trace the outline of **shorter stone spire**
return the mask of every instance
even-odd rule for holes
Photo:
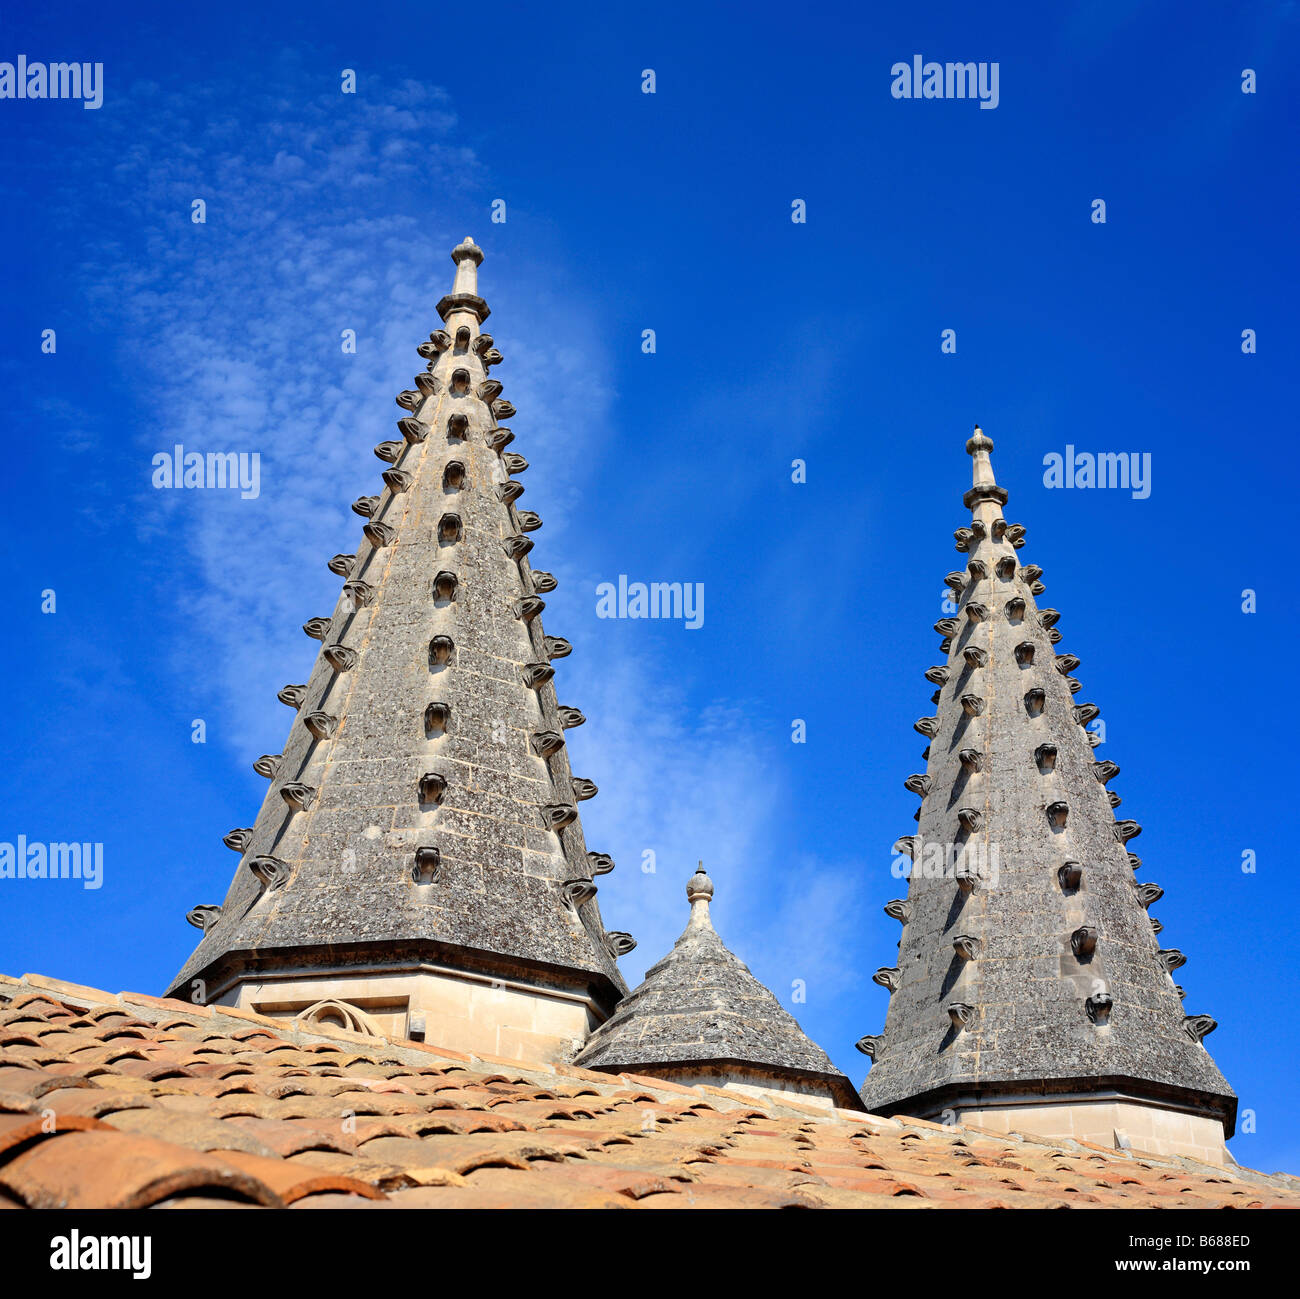
[[[862,1105],[848,1080],[836,1069],[826,1054],[806,1037],[796,1021],[721,940],[711,924],[710,905],[715,886],[701,864],[685,888],[692,909],[689,923],[669,954],[648,971],[644,982],[621,1002],[612,1017],[595,1031],[575,1063],[594,1070],[645,1074],[687,1084],[704,1083],[751,1093],[791,1095],[802,1101],[858,1109]]]

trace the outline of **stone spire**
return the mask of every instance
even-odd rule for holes
[[[715,888],[702,865],[686,885],[691,912],[689,923],[669,954],[648,971],[644,982],[627,996],[610,1019],[595,1031],[576,1063],[591,1069],[662,1077],[685,1084],[705,1083],[752,1093],[796,1094],[801,1101],[861,1109],[850,1082],[837,1071],[827,1055],[806,1037],[795,1020],[720,939],[710,920],[710,902]]]
[[[626,990],[615,959],[635,945],[627,934],[606,932],[595,898],[597,877],[614,868],[608,855],[587,851],[577,805],[598,793],[594,783],[571,773],[564,736],[585,717],[556,699],[555,662],[572,652],[568,641],[544,632],[541,614],[556,579],[530,564],[539,515],[518,507],[527,459],[508,449],[515,435],[503,423],[516,412],[488,371],[503,359],[481,327],[489,312],[476,282],[482,251],[468,238],[454,249],[456,283],[437,306],[445,325],[417,348],[428,366],[398,398],[398,437],[376,445],[383,489],[353,503],[365,526],[358,550],[328,560],[343,585],[334,611],[303,624],[322,647],[306,680],[279,692],[293,716],[282,750],[253,764],[271,783],[256,822],[225,836],[240,860],[223,905],[195,907],[189,917],[204,937],[171,986],[172,995],[292,1015],[326,998],[354,1005],[387,1032],[436,1035],[441,1045],[549,1058],[570,1053]]]
[[[936,689],[933,713],[915,724],[928,741],[926,768],[903,782],[921,801],[918,830],[895,843],[895,851],[912,859],[907,895],[884,908],[903,925],[898,958],[874,976],[891,994],[883,1035],[863,1038],[858,1047],[874,1059],[861,1095],[872,1111],[968,1121],[992,1127],[1224,1160],[1237,1100],[1201,1042],[1216,1024],[1208,1015],[1186,1013],[1172,975],[1185,958],[1165,941],[1148,909],[1164,890],[1137,877],[1142,861],[1129,847],[1141,826],[1115,812],[1121,801],[1108,785],[1120,768],[1093,755],[1099,737],[1085,728],[1099,709],[1076,699],[1078,658],[1059,649],[1058,611],[1039,607],[1042,570],[1019,560],[1025,529],[1002,516],[1008,493],[993,479],[990,439],[977,427],[966,448],[973,459],[973,487],[963,497],[973,519],[954,535],[968,567],[946,576],[956,613],[937,622],[942,660],[924,673]]]

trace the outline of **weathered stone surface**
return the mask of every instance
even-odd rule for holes
[[[861,1095],[870,1109],[883,1113],[936,1114],[964,1096],[994,1106],[999,1095],[1090,1093],[1108,1088],[1221,1119],[1230,1135],[1237,1100],[1193,1029],[1186,1027],[1179,992],[1169,973],[1184,960],[1177,950],[1160,950],[1145,908],[1161,895],[1157,886],[1134,887],[1134,862],[1123,846],[1140,828],[1135,821],[1117,821],[1105,785],[1120,770],[1113,762],[1093,760],[1093,736],[1083,728],[1098,710],[1074,704],[1068,675],[1079,659],[1053,649],[1058,610],[1037,608],[1032,588],[1039,570],[1017,564],[1025,530],[1002,519],[1006,493],[993,483],[989,440],[978,431],[967,447],[974,458],[974,486],[966,498],[973,525],[957,532],[957,548],[973,556],[959,599],[994,611],[988,618],[949,618],[941,629],[952,637],[947,663],[925,674],[941,687],[936,714],[917,727],[930,738],[926,771],[907,782],[922,798],[917,835],[908,837],[913,864],[906,900],[886,908],[905,921],[896,964],[900,971]],[[946,852],[952,845],[965,850],[957,862]]]
[[[482,255],[470,242],[457,247],[457,287],[439,306],[448,329],[429,344],[432,380],[402,394],[402,442],[383,442],[376,453],[391,465],[382,495],[360,498],[368,523],[356,557],[336,556],[330,567],[349,579],[331,618],[312,619],[309,634],[329,637],[307,681],[280,694],[304,718],[290,727],[283,754],[263,760],[271,784],[256,823],[238,846],[258,867],[237,870],[219,914],[170,988],[188,1000],[193,980],[204,980],[208,996],[279,967],[350,961],[359,970],[393,960],[432,959],[504,977],[522,970],[577,990],[608,1009],[624,990],[594,898],[562,886],[591,874],[576,802],[589,788],[574,782],[561,736],[574,712],[559,709],[550,677],[525,684],[525,665],[549,665],[559,643],[544,632],[519,516],[493,489],[507,474],[500,455],[509,438],[474,387],[487,381],[484,360],[470,345],[487,313],[473,273]],[[555,830],[544,828],[543,807],[573,809]],[[526,468],[522,457],[511,456],[509,468]]]

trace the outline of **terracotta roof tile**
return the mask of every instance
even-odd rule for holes
[[[647,1208],[699,1209],[732,1209],[815,1208],[820,1206],[813,1192],[800,1189],[779,1190],[748,1186],[698,1182],[684,1186],[680,1192],[663,1195],[650,1195],[640,1202],[640,1206]]]
[[[464,1209],[583,1209],[632,1208],[634,1202],[627,1197],[545,1180],[528,1173],[519,1173],[512,1179],[481,1187],[423,1187],[398,1191],[391,1195],[390,1202],[397,1208]]]
[[[245,1013],[33,979],[0,981],[0,1206],[141,1207],[283,1206],[310,1207],[932,1208],[937,1207],[1300,1207],[1297,1179],[1061,1142],[875,1116],[667,1083],[660,1079],[465,1055],[423,1043],[392,1041]]]
[[[41,975],[28,973],[23,975],[18,985],[26,992],[31,992],[33,997],[45,998],[47,993],[55,994],[59,1003],[66,1003],[71,999],[79,1004],[76,1008],[80,1011],[93,1004],[109,1004],[117,999],[98,990]]]
[[[391,1122],[405,1134],[423,1137],[433,1134],[451,1134],[529,1131],[529,1125],[512,1116],[496,1111],[470,1109],[460,1110],[438,1107],[424,1113],[394,1116]]]
[[[202,1011],[207,1008],[193,1006],[189,1003],[175,999],[158,997],[134,992],[120,992],[115,1000],[127,1007],[136,1006],[147,1007],[154,1010],[186,1013],[197,1010]]]
[[[237,1122],[227,1122],[193,1114],[176,1113],[159,1107],[122,1111],[109,1117],[106,1123],[115,1130],[147,1137],[202,1152],[223,1152],[238,1151],[270,1157],[277,1153],[255,1135],[240,1127]]]
[[[221,1123],[222,1128],[245,1134],[252,1145],[233,1145],[228,1148],[252,1150],[255,1145],[258,1153],[271,1154],[286,1157],[308,1150],[329,1150],[344,1153],[355,1153],[359,1139],[347,1132],[341,1120],[331,1124],[320,1121],[306,1120],[289,1120],[247,1116],[229,1118]]]
[[[386,1199],[384,1193],[355,1177],[344,1176],[307,1168],[287,1160],[267,1158],[238,1151],[224,1155],[224,1161],[245,1172],[273,1190],[285,1204],[291,1204],[307,1196],[329,1192],[350,1194],[373,1200]]]
[[[225,1211],[235,1209],[255,1209],[263,1206],[248,1202],[233,1201],[202,1195],[192,1195],[184,1192],[175,1196],[149,1206],[150,1211],[180,1209],[197,1209]],[[341,1195],[335,1198],[345,1204],[360,1203],[371,1204],[371,1201],[359,1201],[358,1197]],[[322,1196],[300,1201],[287,1207],[295,1208],[310,1203],[315,1199],[328,1199],[336,1197]]]
[[[632,1200],[639,1200],[649,1195],[678,1192],[689,1183],[686,1178],[629,1167],[614,1163],[598,1163],[584,1159],[570,1159],[546,1170],[547,1180],[570,1182],[625,1196]]]
[[[256,1178],[220,1160],[165,1142],[140,1138],[122,1133],[96,1130],[72,1132],[34,1145],[0,1167],[0,1187],[30,1208],[142,1208],[184,1191],[201,1191],[278,1207],[282,1201]]]
[[[48,1090],[40,1099],[12,1092],[0,1091],[0,1111],[15,1113],[40,1113],[53,1110],[56,1115],[74,1115],[99,1118],[122,1109],[134,1108],[149,1104],[146,1100],[91,1088],[73,1088]]]
[[[606,1073],[589,1070],[576,1065],[555,1064],[551,1067],[554,1073],[561,1077],[573,1078],[596,1084],[607,1086],[610,1081],[610,1076]]]
[[[699,1096],[699,1092],[695,1089],[661,1079],[651,1078],[629,1073],[624,1073],[617,1076],[623,1079],[625,1083],[633,1087],[651,1089],[650,1094],[657,1092],[677,1093],[692,1098]]]
[[[94,1084],[78,1073],[58,1073],[24,1062],[11,1061],[9,1055],[0,1056],[0,1092],[12,1092],[35,1099],[43,1096],[51,1091],[71,1087],[88,1087]]]
[[[14,1156],[21,1148],[60,1132],[93,1130],[104,1126],[95,1117],[78,1115],[59,1115],[0,1113],[0,1161],[6,1161]]]
[[[411,1169],[358,1155],[349,1155],[327,1150],[307,1150],[289,1157],[287,1162],[300,1167],[343,1177],[354,1178],[385,1192],[420,1185],[458,1184],[459,1176],[449,1170],[433,1168]]]

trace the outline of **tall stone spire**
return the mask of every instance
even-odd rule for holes
[[[573,647],[542,629],[543,597],[557,582],[529,562],[541,517],[518,506],[528,465],[503,422],[516,413],[488,371],[503,358],[481,326],[489,313],[476,283],[483,252],[468,238],[454,249],[455,283],[436,308],[446,325],[417,348],[428,366],[399,397],[398,437],[378,444],[383,489],[353,503],[365,526],[357,553],[334,555],[328,566],[344,581],[334,610],[303,625],[322,646],[307,680],[279,692],[293,716],[283,750],[253,764],[271,783],[256,822],[225,836],[240,861],[222,906],[198,906],[188,915],[204,936],[171,987],[172,995],[286,1014],[308,1013],[322,1000],[353,1006],[388,1033],[435,1036],[442,1045],[548,1059],[570,1054],[626,991],[615,958],[635,945],[628,935],[604,930],[594,880],[614,867],[609,857],[586,848],[577,804],[597,794],[595,783],[570,772],[565,733],[585,720],[579,709],[557,702],[555,663]]]
[[[777,999],[724,944],[712,926],[709,907],[715,887],[701,865],[686,887],[691,910],[689,923],[669,954],[648,971],[644,982],[627,996],[609,1020],[596,1030],[576,1062],[584,1067],[617,1073],[628,1071],[690,1084],[709,1084],[756,1094],[792,1094],[801,1101],[853,1108],[861,1107],[849,1081],[836,1069],[823,1050],[810,1041]]]
[[[938,622],[942,660],[924,673],[936,689],[933,713],[915,724],[928,741],[926,769],[903,782],[921,801],[918,830],[894,845],[912,861],[907,895],[884,908],[904,925],[897,959],[874,976],[891,994],[884,1032],[858,1044],[874,1060],[861,1093],[870,1110],[983,1124],[989,1127],[1224,1160],[1237,1100],[1201,1041],[1216,1025],[1208,1015],[1186,1013],[1172,975],[1185,958],[1165,941],[1148,909],[1164,890],[1136,876],[1143,862],[1129,847],[1141,826],[1115,812],[1121,801],[1108,785],[1120,768],[1093,755],[1098,738],[1086,728],[1099,709],[1076,699],[1078,658],[1059,649],[1058,611],[1039,607],[1042,570],[1019,560],[1025,529],[1002,516],[1008,493],[993,479],[990,439],[977,427],[966,448],[973,459],[973,486],[963,499],[972,521],[954,535],[968,567],[947,576],[956,614]]]

